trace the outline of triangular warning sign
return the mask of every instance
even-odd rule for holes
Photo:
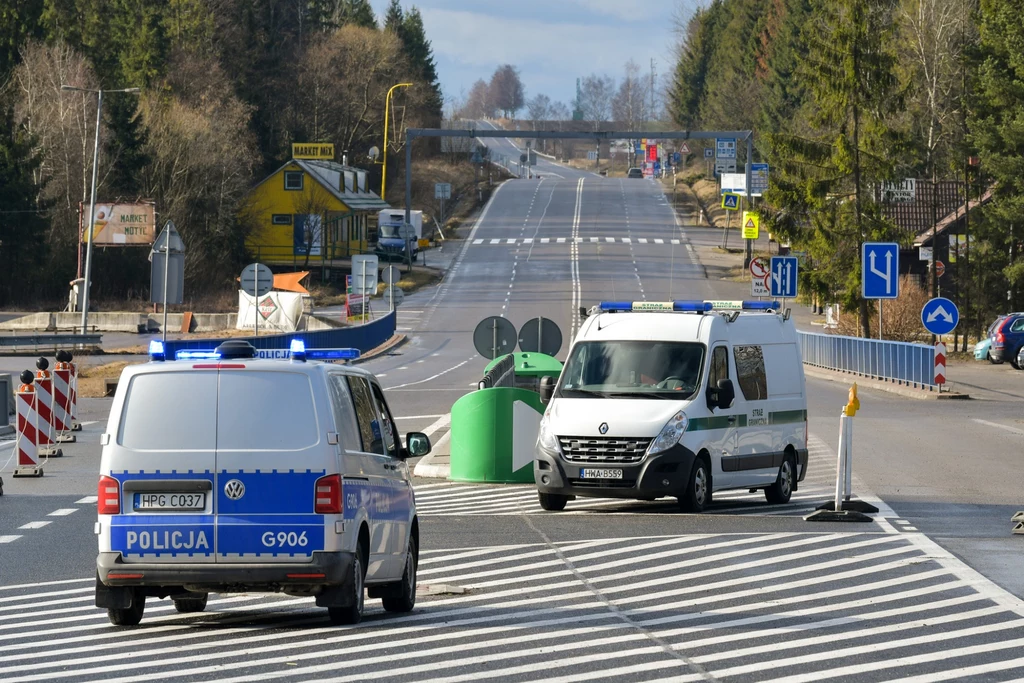
[[[754,222],[752,218],[748,218],[748,219],[745,225],[746,228],[754,228],[755,226]]]
[[[680,153],[685,154],[690,154],[690,150],[688,146],[684,143],[683,143],[680,148]]]

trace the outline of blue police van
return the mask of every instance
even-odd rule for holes
[[[98,496],[96,606],[107,609],[113,625],[135,625],[141,621],[147,598],[170,598],[179,613],[205,610],[209,593],[272,592],[314,598],[334,623],[357,623],[363,614],[364,594],[382,599],[385,610],[405,613],[415,606],[419,529],[407,458],[430,452],[429,438],[413,431],[402,444],[382,389],[371,372],[336,362],[359,355],[351,350],[309,351],[296,339],[288,360],[261,360],[248,342],[226,342],[211,352],[179,352],[175,359],[166,358],[158,341],[151,346],[151,362],[124,369],[103,436]]]

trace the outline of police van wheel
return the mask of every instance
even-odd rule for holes
[[[774,504],[785,504],[789,502],[792,495],[795,472],[793,465],[793,461],[790,456],[786,456],[781,466],[775,483],[765,489],[765,495],[768,502]]]
[[[339,607],[329,607],[328,610],[330,622],[335,625],[351,625],[359,623],[363,614],[365,594],[364,586],[366,569],[363,565],[364,551],[361,543],[353,561],[353,579],[351,583],[352,592],[350,605]]]
[[[410,537],[405,568],[401,582],[393,587],[394,593],[382,597],[382,604],[384,609],[389,612],[409,612],[413,610],[416,600],[417,571],[418,563],[418,549],[415,538]]]
[[[538,492],[539,505],[546,511],[563,511],[569,499],[567,495],[548,493],[542,493]]]
[[[197,613],[202,612],[206,609],[208,600],[208,595],[204,593],[201,597],[193,598],[182,598],[173,600],[175,608],[178,613]]]
[[[138,625],[141,621],[144,613],[145,603],[145,596],[138,592],[135,592],[132,597],[132,603],[130,607],[126,608],[114,608],[108,609],[108,618],[111,624],[118,626],[133,626]]]
[[[702,512],[711,501],[711,491],[710,478],[706,462],[701,458],[696,458],[689,479],[686,491],[678,500],[683,511],[697,513]]]

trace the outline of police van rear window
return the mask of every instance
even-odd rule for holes
[[[319,441],[318,422],[310,380],[306,374],[287,372],[238,372],[222,371],[220,375],[220,390],[217,435],[217,450],[274,451],[293,451],[315,446]]]
[[[116,441],[123,447],[135,450],[213,451],[216,447],[217,374],[213,372],[201,373],[172,373],[163,372],[136,375],[131,381],[125,400]]]
[[[118,433],[118,444],[126,448],[142,451],[297,451],[316,445],[319,441],[318,422],[310,380],[305,374],[286,372],[223,372],[169,372],[141,374],[132,379],[126,398]]]

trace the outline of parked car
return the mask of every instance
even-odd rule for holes
[[[998,319],[992,326],[990,336],[992,340],[989,352],[991,361],[996,364],[1008,361],[1017,369],[1021,369],[1022,366],[1018,364],[1018,356],[1024,344],[1024,313],[1012,313]]]
[[[992,340],[991,337],[986,337],[974,345],[974,360],[983,361],[987,360],[991,362],[989,352]]]

